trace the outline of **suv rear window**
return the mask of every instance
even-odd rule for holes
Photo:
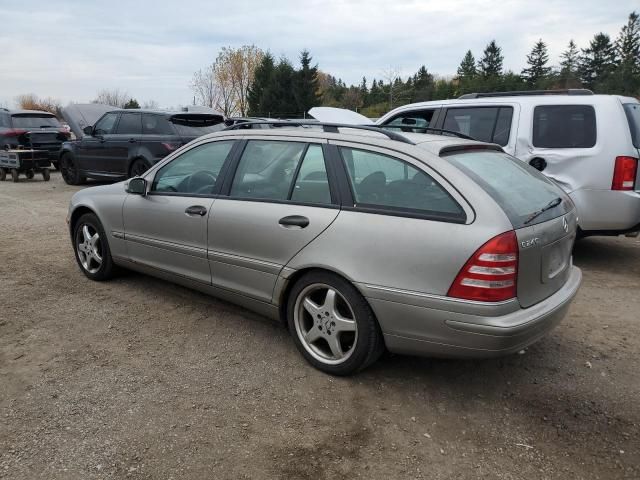
[[[573,204],[561,189],[537,170],[523,162],[502,152],[485,150],[487,151],[468,151],[461,153],[454,153],[447,155],[446,159],[459,168],[486,191],[504,211],[511,222],[516,229],[527,225],[526,221],[531,215],[559,197],[563,200],[560,205],[547,211],[531,221],[528,225],[540,223],[557,217],[571,210]]]
[[[640,104],[636,103],[629,103],[624,105],[625,112],[628,122],[632,139],[633,144],[635,147],[640,149]]]
[[[513,113],[513,107],[466,107],[462,108],[448,108],[442,129],[463,133],[479,141],[494,143],[504,146],[508,143]]]
[[[57,118],[54,116],[49,115],[27,114],[17,114],[12,116],[13,128],[31,128],[54,127],[60,127],[61,125]]]
[[[548,106],[538,106],[534,109],[533,132],[533,146],[541,148],[592,148],[596,143],[596,130],[595,109],[589,105],[550,105]]]

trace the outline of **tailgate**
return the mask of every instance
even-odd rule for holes
[[[522,307],[528,307],[543,300],[558,291],[566,282],[570,273],[572,262],[572,251],[576,236],[577,220],[576,210],[574,209],[567,213],[548,221],[516,230],[519,247],[519,257],[517,291],[518,299]]]

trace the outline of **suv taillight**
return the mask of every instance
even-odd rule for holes
[[[518,245],[515,231],[509,231],[492,238],[475,252],[462,268],[448,291],[448,296],[462,299],[491,302],[502,301],[517,297]]]
[[[26,130],[18,129],[9,129],[4,132],[3,135],[17,137],[26,133],[28,132]]]
[[[618,156],[615,160],[615,164],[611,190],[634,190],[638,165],[638,159],[628,156]]]

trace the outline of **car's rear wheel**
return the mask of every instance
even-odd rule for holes
[[[146,172],[149,168],[148,164],[142,159],[136,159],[131,165],[129,175],[130,178],[140,176]]]
[[[61,174],[65,182],[70,185],[78,185],[84,183],[87,179],[81,175],[77,167],[75,159],[73,155],[69,153],[66,153],[62,155],[59,163]]]
[[[30,170],[32,169],[26,171],[25,175],[27,179],[33,179],[35,175],[35,174],[34,170]]]
[[[4,181],[6,178],[6,170],[4,168],[0,168],[0,181]]]
[[[112,278],[114,271],[114,267],[106,235],[102,226],[95,214],[88,213],[81,216],[74,226],[73,234],[74,244],[74,251],[77,262],[84,274],[89,278],[96,281],[102,281]]]
[[[11,173],[12,181],[14,182],[18,182],[19,178],[19,174],[18,170],[14,168],[15,169],[11,169]]]
[[[292,288],[287,305],[287,318],[290,331],[297,347],[307,361],[320,370],[333,375],[349,375],[365,368],[377,360],[384,349],[382,334],[372,310],[364,298],[349,282],[333,273],[318,271],[309,273],[300,278]]]
[[[49,181],[50,179],[50,172],[48,168],[44,168],[42,171],[43,180],[45,181]]]

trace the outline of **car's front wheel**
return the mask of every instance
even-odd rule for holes
[[[77,262],[84,274],[89,278],[96,281],[102,281],[112,278],[114,271],[114,266],[105,232],[97,216],[92,213],[88,213],[81,216],[75,224],[73,232],[74,247],[74,251]]]
[[[297,347],[304,357],[315,367],[327,373],[337,375],[349,375],[361,370],[376,361],[384,350],[382,334],[372,310],[362,295],[349,282],[338,276],[328,272],[318,271],[309,273],[300,278],[292,288],[287,305],[288,326]]]
[[[60,171],[63,178],[66,183],[70,185],[78,185],[84,183],[87,179],[81,175],[76,163],[74,156],[70,153],[64,153],[59,162]]]

